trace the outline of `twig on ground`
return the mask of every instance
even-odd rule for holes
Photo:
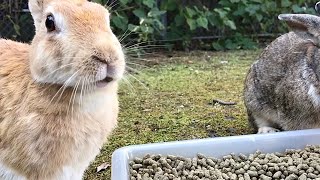
[[[213,106],[214,104],[227,105],[235,105],[238,103],[234,102],[228,102],[221,100],[217,99],[213,99],[212,102]]]

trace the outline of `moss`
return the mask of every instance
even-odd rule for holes
[[[103,179],[110,179],[111,170],[96,173],[96,167],[105,162],[110,162],[112,153],[116,149],[128,145],[161,142],[199,138],[205,138],[215,136],[225,136],[247,134],[251,132],[247,122],[242,93],[244,79],[248,69],[260,51],[232,51],[234,52],[216,53],[200,52],[180,54],[178,53],[170,58],[151,58],[153,66],[143,61],[137,62],[149,67],[137,68],[141,73],[134,75],[136,77],[128,76],[122,83],[119,91],[121,111],[119,117],[119,123],[109,140],[101,150],[101,152],[86,172],[84,180]],[[237,102],[237,105],[231,106],[224,106],[211,103],[213,99],[218,99]]]

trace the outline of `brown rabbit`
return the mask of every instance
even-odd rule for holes
[[[306,14],[281,14],[278,19],[286,22],[294,31],[283,35],[270,44],[262,53],[257,61],[251,67],[247,76],[244,93],[244,98],[248,113],[249,120],[258,133],[266,133],[275,132],[281,130],[292,130],[316,128],[320,128],[320,48],[319,40],[320,34],[320,17]]]
[[[110,29],[109,18],[109,12],[101,5],[83,0],[29,0],[29,7],[35,23],[36,33],[31,45],[0,39],[0,175],[0,180],[82,180],[83,173],[89,164],[96,156],[108,136],[117,123],[118,106],[117,93],[117,85],[124,72],[125,66],[124,55],[119,41]]]

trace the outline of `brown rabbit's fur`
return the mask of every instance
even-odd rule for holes
[[[244,99],[248,114],[249,121],[258,133],[267,133],[276,132],[280,130],[294,130],[316,128],[320,128],[320,115],[319,111],[320,99],[320,86],[319,79],[320,71],[319,30],[320,18],[316,16],[304,14],[285,14],[278,17],[285,22],[295,31],[282,35],[275,40],[261,53],[258,59],[251,67],[246,78],[244,92]]]
[[[31,45],[16,42],[8,40],[0,40],[0,172],[0,179],[23,180],[21,179],[36,180],[81,179],[85,169],[98,153],[105,140],[117,123],[118,106],[117,93],[117,80],[121,78],[124,71],[124,58],[120,44],[117,39],[112,33],[107,20],[103,21],[107,11],[102,6],[82,0],[69,0],[62,2],[58,0],[30,0],[31,11],[35,21],[36,35]],[[49,34],[45,29],[44,23],[45,17],[44,11],[49,5],[64,18],[63,24],[67,24],[67,34]],[[108,70],[107,76],[111,76],[114,80],[101,87],[95,87],[96,83],[105,77],[104,70]],[[107,62],[99,62],[90,57],[94,56]],[[70,78],[73,73],[75,78]],[[65,77],[66,73],[71,75]],[[58,69],[57,73],[53,73]]]

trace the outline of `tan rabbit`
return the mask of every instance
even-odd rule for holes
[[[84,171],[97,154],[108,136],[117,123],[118,106],[117,93],[117,83],[124,73],[125,66],[124,55],[120,43],[110,29],[109,18],[109,12],[101,5],[83,0],[29,0],[29,7],[35,22],[36,34],[31,45],[0,39],[0,180],[78,180],[82,178]]]

